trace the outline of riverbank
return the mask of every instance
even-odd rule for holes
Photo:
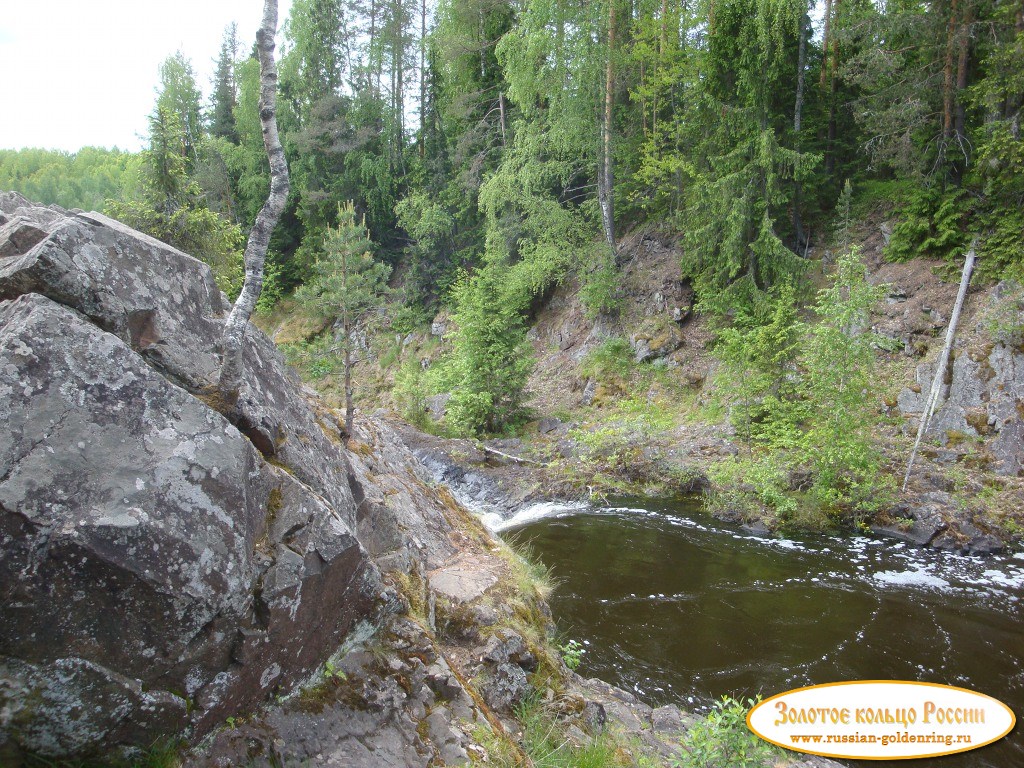
[[[384,407],[432,436],[410,438],[424,453],[473,477],[490,477],[514,503],[539,499],[581,499],[619,493],[664,496],[701,489],[712,513],[764,530],[871,530],[894,539],[953,552],[987,553],[1020,547],[1024,538],[1024,336],[1024,294],[1014,284],[978,285],[970,290],[938,408],[923,441],[906,489],[901,487],[956,291],[956,277],[938,262],[921,259],[889,264],[882,251],[891,224],[884,209],[868,216],[854,230],[871,283],[887,288],[865,324],[877,337],[876,370],[867,411],[871,448],[878,455],[878,488],[867,508],[824,504],[808,490],[814,476],[800,460],[788,459],[736,434],[714,346],[715,332],[710,318],[695,311],[693,291],[680,278],[678,245],[654,232],[638,232],[624,243],[618,259],[623,283],[614,314],[588,314],[579,281],[570,277],[536,302],[528,335],[536,362],[527,386],[527,413],[507,435],[480,441],[452,440],[445,418],[448,393],[430,389],[432,367],[443,366],[453,320],[442,311],[428,327],[398,335],[382,330],[360,338],[362,363],[356,367],[356,404],[365,411]],[[303,369],[303,346],[321,330],[309,325],[295,307],[287,304],[259,321]],[[326,397],[340,403],[337,377],[304,367],[304,375]],[[832,255],[826,251],[813,265],[813,284],[827,285]]]
[[[670,499],[699,492],[706,510],[721,520],[742,524],[757,533],[842,532],[844,527],[838,521],[823,527],[819,519],[807,525],[808,517],[783,527],[757,498],[754,490],[741,482],[723,486],[721,469],[741,452],[727,428],[690,423],[656,434],[620,425],[589,426],[548,419],[539,421],[537,433],[528,437],[476,440],[446,438],[426,433],[400,422],[394,425],[400,437],[430,472],[433,480],[451,485],[462,501],[482,513],[506,517],[528,506],[545,503],[599,502],[614,495]],[[993,526],[970,507],[970,489],[979,490],[977,480],[970,486],[946,482],[943,476],[925,469],[926,482],[916,483],[893,510],[858,528],[847,527],[848,534],[868,531],[890,540],[957,553],[985,555],[1020,547],[1020,534],[1014,527]],[[1012,503],[1019,492],[1015,484],[1002,503]],[[1009,510],[1004,520],[1014,520],[1019,510]]]
[[[182,765],[209,768],[245,763],[252,766],[292,765],[310,758],[325,766],[365,767],[482,764],[497,766],[589,766],[604,768],[697,766],[727,768],[733,749],[761,755],[760,765],[796,768],[839,768],[834,761],[772,749],[754,739],[736,717],[707,720],[670,703],[652,707],[633,694],[599,679],[579,677],[570,667],[577,665],[580,651],[557,631],[547,600],[552,590],[549,574],[490,533],[458,500],[466,485],[430,482],[429,458],[418,470],[433,488],[416,491],[442,500],[452,548],[446,556],[429,561],[423,570],[388,575],[398,599],[395,614],[375,631],[345,644],[303,688],[246,717],[232,718],[208,740],[185,755]],[[359,421],[353,444],[357,474],[369,473],[383,489],[419,484],[413,465],[402,466],[401,451],[389,446],[390,427],[378,421]],[[690,756],[699,739],[701,758]]]

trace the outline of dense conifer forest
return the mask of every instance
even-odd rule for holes
[[[1024,234],[1024,143],[1019,132],[1024,90],[1024,4],[997,0],[868,1],[743,0],[566,2],[562,0],[295,0],[281,30],[278,121],[293,180],[287,207],[272,240],[260,310],[267,312],[284,297],[313,317],[341,316],[350,301],[359,308],[339,347],[333,338],[308,345],[307,356],[346,355],[363,323],[401,335],[425,326],[442,308],[452,316],[449,353],[427,373],[410,366],[398,377],[397,399],[419,407],[424,396],[450,391],[445,427],[451,434],[498,433],[519,421],[531,364],[525,337],[538,301],[567,277],[578,281],[590,316],[614,315],[621,300],[621,252],[633,233],[654,230],[678,243],[683,278],[694,288],[697,310],[714,321],[716,355],[728,373],[729,414],[742,440],[812,466],[825,502],[871,506],[880,458],[870,447],[870,387],[879,339],[847,332],[881,295],[868,285],[850,226],[882,203],[898,216],[884,253],[890,261],[925,256],[946,262],[952,275],[975,238],[980,282],[1020,275]],[[269,175],[257,110],[259,67],[250,45],[227,28],[206,94],[189,61],[177,53],[163,63],[145,151],[137,154],[88,148],[73,154],[28,150],[0,152],[0,186],[69,207],[99,208],[208,262],[231,298],[241,289],[243,241],[267,193]],[[350,291],[331,283],[337,263],[354,263],[362,276]],[[836,283],[819,294],[822,258]]]

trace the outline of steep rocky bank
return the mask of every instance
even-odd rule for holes
[[[712,468],[746,449],[734,434],[725,411],[715,406],[716,369],[707,318],[693,312],[693,294],[680,276],[679,253],[673,241],[640,232],[624,244],[619,257],[624,286],[616,313],[592,318],[586,312],[579,283],[571,279],[554,289],[537,311],[529,334],[538,363],[528,385],[533,420],[514,438],[479,442],[447,439],[407,431],[402,434],[437,478],[459,484],[466,500],[485,510],[492,504],[504,509],[538,501],[575,499],[615,492],[669,494],[707,489]],[[980,555],[1018,544],[1024,531],[1024,437],[1021,433],[1024,379],[1020,335],[1024,314],[1020,289],[1012,284],[987,285],[979,283],[971,288],[957,335],[953,362],[908,488],[870,522],[875,533],[920,545]],[[902,478],[956,294],[957,276],[924,259],[888,264],[882,254],[888,222],[873,219],[857,231],[872,283],[887,286],[886,296],[872,315],[870,329],[891,341],[891,349],[878,349],[883,380],[879,384],[877,440],[892,476]],[[403,341],[403,355],[419,355],[427,366],[438,358],[438,350],[409,337]],[[715,513],[762,528],[757,509],[724,506]],[[428,417],[436,424],[443,411],[443,397],[430,399]],[[441,339],[449,322],[442,314],[430,332]],[[620,357],[601,367],[609,349]]]
[[[529,764],[515,707],[529,701],[541,709],[570,750],[606,742],[617,765],[660,764],[682,753],[692,718],[672,706],[653,710],[621,690],[571,674],[552,642],[553,622],[531,567],[488,533],[380,419],[360,419],[347,445],[336,414],[305,389],[266,336],[250,327],[243,391],[226,418],[212,394],[220,329],[228,306],[205,264],[97,214],[36,206],[14,194],[0,194],[0,414],[8,426],[0,441],[0,764],[16,767],[32,760],[135,757],[155,743],[179,745],[181,763],[200,766],[269,765],[420,766],[467,763]]]

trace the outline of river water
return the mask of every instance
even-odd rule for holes
[[[560,582],[550,601],[562,634],[586,644],[580,674],[601,678],[633,692],[652,704],[674,703],[700,710],[721,695],[766,697],[799,686],[854,679],[894,679],[936,682],[971,688],[1003,700],[1020,717],[1024,712],[1024,554],[980,558],[948,555],[872,537],[805,537],[789,539],[759,537],[701,514],[696,501],[659,502],[628,500],[602,508],[543,506],[497,525],[508,539],[527,543]],[[953,756],[891,764],[953,768],[1011,768],[1024,765],[1024,725],[995,745]]]

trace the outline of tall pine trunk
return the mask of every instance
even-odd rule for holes
[[[609,0],[609,7],[607,41],[607,54],[603,124],[601,169],[598,175],[598,189],[605,240],[614,253],[615,245],[614,214],[613,194],[614,182],[612,156],[612,126],[614,102],[614,58],[616,27],[615,0]]]
[[[798,69],[794,113],[794,131],[796,150],[800,151],[801,145],[802,115],[804,100],[807,33],[809,21],[806,12],[801,17],[799,33],[798,52]],[[798,177],[795,183],[793,209],[793,219],[794,235],[797,248],[801,249],[807,243],[800,214],[801,198],[801,183]]]
[[[956,47],[956,37],[959,0],[951,0],[947,28],[945,54],[943,70],[943,120],[942,127],[943,149],[944,153],[949,140],[953,137],[954,129],[953,115],[954,105],[954,62]]]
[[[836,24],[839,13],[840,0],[827,0],[825,21],[825,34],[822,47],[823,57],[820,80],[820,86],[824,91],[827,87],[826,96],[828,104],[828,112],[824,158],[824,169],[827,176],[833,176],[835,168],[835,150],[834,146],[837,136],[836,107],[839,83],[838,72],[839,61],[838,38],[836,31]]]
[[[952,168],[953,181],[956,185],[960,184],[967,165],[966,108],[964,101],[964,92],[967,87],[970,65],[970,42],[974,8],[971,0],[965,0],[962,20],[958,33],[958,45],[957,70],[954,99],[955,103],[953,131],[957,145],[956,149],[957,157]]]
[[[289,191],[289,173],[276,122],[276,94],[278,78],[274,56],[278,12],[277,0],[265,0],[262,23],[257,33],[257,49],[260,66],[259,112],[265,149],[268,157],[271,179],[268,197],[261,209],[250,233],[244,255],[245,273],[243,288],[226,321],[221,341],[222,361],[218,386],[222,399],[227,407],[232,407],[237,401],[243,370],[244,339],[248,324],[262,290],[265,262],[271,234],[285,207]]]
[[[426,0],[421,0],[420,16],[421,14],[420,37],[420,104],[419,156],[422,161],[425,154],[425,130],[426,108]]]

